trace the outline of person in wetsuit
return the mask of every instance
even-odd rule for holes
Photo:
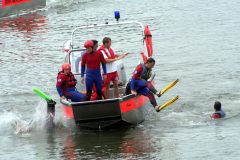
[[[222,109],[221,106],[221,102],[217,101],[214,103],[214,108],[215,112],[211,115],[211,118],[218,119],[216,118],[221,118],[225,117],[226,114],[225,113]]]
[[[152,57],[148,58],[146,63],[144,64],[139,64],[134,71],[131,79],[130,84],[131,93],[137,95],[137,94],[141,94],[148,97],[155,110],[158,112],[159,110],[159,106],[158,106],[155,98],[154,95],[155,94],[159,97],[162,95],[158,92],[157,91],[151,83],[146,80],[149,79],[151,75],[152,68],[153,68],[155,64],[155,61]]]
[[[58,73],[56,86],[59,96],[60,94],[61,99],[69,99],[73,102],[79,102],[84,101],[86,100],[86,96],[83,94],[77,91],[76,87],[77,81],[71,71],[71,67],[69,63],[66,63],[62,64],[62,71],[61,71]]]
[[[95,84],[97,95],[97,100],[101,100],[103,95],[102,90],[102,78],[100,68],[100,64],[102,64],[103,74],[103,78],[105,81],[106,77],[106,62],[102,54],[98,49],[97,51],[97,43],[99,43],[95,40],[89,40],[84,43],[84,47],[86,48],[86,52],[83,55],[81,63],[81,81],[83,84],[84,80],[84,75],[86,71],[85,83],[86,83],[87,98],[88,102],[91,98],[93,87]]]

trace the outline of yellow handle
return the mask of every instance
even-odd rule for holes
[[[160,111],[172,104],[179,99],[179,96],[176,96],[176,97],[168,101],[161,106],[159,107],[159,111]]]
[[[175,86],[178,81],[179,83],[179,79],[176,79],[175,81],[170,84],[160,91],[161,96],[163,94],[174,86]]]

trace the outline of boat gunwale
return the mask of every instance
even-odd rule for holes
[[[98,100],[90,101],[76,102],[60,101],[62,104],[69,106],[78,106],[86,104],[101,104],[110,102],[119,101],[119,102],[127,100],[134,98],[137,98],[143,95],[139,95],[135,96],[134,94],[128,94],[130,95],[126,95],[120,98],[114,98],[110,99]]]

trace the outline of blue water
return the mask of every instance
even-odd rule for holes
[[[0,62],[1,66],[0,73],[0,131],[1,143],[0,159],[148,159],[239,159],[239,132],[240,98],[238,77],[240,70],[239,62],[240,14],[239,15],[240,2],[223,0],[201,2],[192,0],[178,1],[157,1],[149,0],[137,1],[102,0],[68,1],[56,0],[49,1],[45,8],[26,16],[22,19],[12,17],[10,20],[1,20],[0,37],[0,45],[1,51]],[[177,78],[181,79],[177,86],[158,99],[158,103],[162,104],[177,94],[181,97],[175,104],[159,113],[155,113],[151,107],[145,122],[133,128],[98,132],[82,131],[75,128],[67,120],[62,111],[59,102],[56,109],[56,130],[52,133],[48,133],[44,127],[46,108],[46,104],[32,92],[31,87],[35,86],[48,93],[58,102],[58,96],[55,89],[55,79],[64,57],[62,50],[63,43],[70,38],[71,31],[77,26],[113,20],[113,11],[117,9],[121,12],[121,21],[128,20],[136,20],[149,25],[153,36],[154,57],[156,61],[155,71],[157,75],[155,80],[157,88],[161,89]],[[143,49],[140,35],[135,27],[126,34],[121,31],[111,33],[114,49],[120,51],[130,51],[130,56],[124,60],[129,76],[140,59],[139,53]],[[211,120],[210,115],[213,111],[213,105],[216,100],[220,100],[227,115],[225,119],[219,120]],[[82,35],[82,39],[95,37],[91,31],[89,35]],[[102,32],[98,36],[105,36]]]

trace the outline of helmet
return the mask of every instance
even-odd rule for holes
[[[62,66],[62,70],[69,70],[67,69],[71,70],[71,67],[69,63],[63,63]]]
[[[93,47],[94,45],[93,41],[91,40],[87,40],[84,44],[85,49],[86,48]]]

